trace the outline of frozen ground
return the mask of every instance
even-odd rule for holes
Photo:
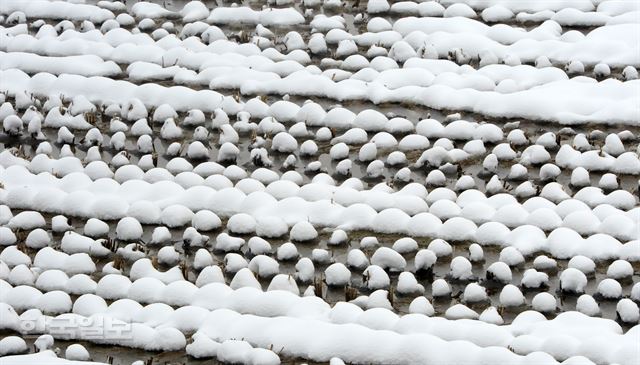
[[[306,0],[154,2],[4,0],[0,2],[0,357],[0,364],[137,364],[191,363],[274,364],[284,363],[379,364],[640,364],[640,189],[640,80],[640,4],[634,1],[596,0],[505,1],[501,0],[369,1]]]

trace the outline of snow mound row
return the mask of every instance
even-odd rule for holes
[[[319,75],[303,75],[293,74],[280,80],[264,81],[255,81],[241,88],[242,94],[287,94],[305,96],[314,95],[342,101],[353,100],[366,100],[376,103],[408,103],[438,109],[463,110],[493,117],[514,118],[523,118],[535,120],[551,120],[566,124],[578,124],[590,122],[635,124],[638,119],[637,110],[634,105],[640,80],[622,82],[615,80],[608,80],[597,82],[579,78],[563,81],[552,82],[530,89],[503,94],[492,91],[482,91],[468,88],[460,89],[445,85],[436,85],[425,87],[403,87],[391,90],[381,84],[369,84],[348,80],[336,82]],[[617,95],[622,97],[613,98],[606,95]]]
[[[390,89],[379,83],[350,80],[335,82],[325,76],[293,73],[281,79],[265,80],[253,80],[242,83],[240,90],[245,94],[288,94],[306,96],[319,96],[339,100],[367,100],[377,103],[409,103],[438,109],[465,110],[495,117],[554,120],[566,124],[577,124],[590,122],[635,124],[638,118],[635,102],[640,80],[622,82],[610,79],[600,82],[589,79],[576,78],[569,80],[551,82],[524,90],[504,94],[467,88],[460,89],[451,86],[440,84],[424,87],[408,86]],[[156,84],[136,85],[129,82],[96,77],[86,78],[76,75],[62,75],[57,77],[47,73],[39,73],[32,78],[19,70],[11,69],[0,73],[10,94],[22,92],[44,95],[54,92],[70,96],[83,95],[95,103],[117,102],[123,104],[132,98],[139,98],[149,107],[156,107],[163,104],[169,104],[177,111],[186,111],[195,108],[210,112],[222,105],[234,115],[243,107],[229,97],[224,97],[215,91],[205,90],[196,91],[185,87],[164,87]]]
[[[176,110],[186,111],[195,108],[207,111],[213,111],[223,103],[226,98],[213,90],[201,90],[197,91],[180,86],[166,87],[156,84],[146,84],[141,86],[125,81],[99,77],[86,78],[81,76],[64,74],[57,77],[48,73],[40,73],[31,77],[16,68],[0,72],[4,87],[8,89],[10,93],[27,92],[39,95],[48,95],[52,93],[67,95],[71,97],[83,95],[92,102],[98,104],[112,102],[123,104],[134,98],[144,100],[146,105],[155,107],[165,104],[169,104]]]
[[[0,319],[0,328],[7,329],[26,334],[31,333],[47,333],[57,338],[65,340],[87,340],[94,343],[108,345],[114,345],[151,351],[175,351],[184,349],[186,345],[186,339],[183,333],[172,327],[155,328],[141,323],[129,323],[120,321],[109,315],[89,317],[70,313],[61,314],[54,317],[44,315],[38,310],[34,310],[23,313],[22,316],[18,316],[13,307],[7,304],[1,303],[3,315]],[[92,334],[105,332],[105,327],[116,335],[98,336]],[[69,326],[69,323],[82,323],[82,326]]]
[[[193,212],[208,208],[221,216],[231,216],[238,213],[248,213],[259,221],[270,216],[277,217],[288,226],[307,220],[318,226],[336,227],[349,230],[368,229],[383,233],[395,233],[442,238],[451,241],[476,240],[484,244],[511,244],[527,255],[543,249],[560,257],[581,254],[597,259],[617,258],[637,260],[632,251],[638,241],[632,241],[624,245],[609,233],[627,240],[633,239],[637,228],[632,219],[621,214],[608,216],[600,224],[599,229],[609,234],[599,233],[584,240],[573,228],[562,227],[539,216],[548,216],[548,210],[529,212],[517,204],[505,204],[498,209],[480,202],[474,205],[484,213],[495,210],[494,216],[470,215],[482,223],[490,218],[502,220],[508,225],[498,222],[486,222],[479,227],[471,220],[458,216],[448,217],[444,222],[434,214],[423,211],[428,205],[418,196],[395,194],[411,215],[396,207],[385,208],[381,205],[379,213],[369,204],[356,202],[346,207],[331,201],[331,194],[314,201],[304,200],[298,196],[277,200],[267,192],[253,192],[247,195],[237,188],[225,188],[219,191],[203,186],[186,189],[175,183],[167,181],[150,184],[141,180],[130,180],[121,185],[110,179],[101,179],[94,182],[83,174],[73,173],[60,180],[47,173],[36,176],[21,166],[12,166],[0,171],[5,187],[0,200],[13,208],[34,209],[68,215],[109,220],[122,218],[130,214],[148,223],[175,226],[175,221],[188,222]],[[73,233],[63,238],[63,250],[69,254],[83,252],[99,256],[108,254],[109,250],[90,238]],[[564,209],[581,209],[584,205],[572,208],[572,204],[566,203],[559,212],[566,216],[563,223],[587,234],[596,232],[582,231],[580,219],[576,220]],[[528,236],[527,222],[537,222],[548,230],[558,226],[547,238],[540,228],[535,227],[536,236]],[[186,206],[185,217],[174,217],[175,206]],[[563,240],[551,240],[555,232],[562,232]],[[144,217],[136,213],[142,205],[146,206]],[[600,219],[591,214],[595,218],[584,228],[595,229],[592,222]],[[619,229],[620,217],[625,223],[625,229]],[[434,213],[439,203],[430,208]],[[507,226],[518,227],[511,232]],[[99,187],[100,194],[92,186]],[[173,200],[165,200],[169,194]],[[515,232],[527,232],[522,236]],[[595,206],[599,201],[591,201]],[[350,194],[356,191],[350,188]]]
[[[526,11],[531,12],[536,12],[546,10],[558,11],[566,8],[587,11],[595,10],[594,3],[590,0],[550,0],[542,2],[530,1],[507,2],[500,0],[441,0],[440,3],[445,6],[450,6],[457,3],[466,4],[474,9],[481,10],[498,5],[503,6],[514,12]]]
[[[603,156],[597,151],[591,151],[581,152],[574,149],[571,145],[565,144],[560,149],[555,158],[556,162],[560,167],[574,169],[578,167],[582,167],[589,171],[610,171],[619,174],[640,174],[640,161],[637,154],[630,152],[623,153],[616,157],[607,154]]]
[[[64,1],[57,1],[35,0],[26,1],[16,0],[7,0],[0,3],[0,14],[8,15],[14,12],[19,11],[24,13],[29,18],[64,19],[76,21],[89,20],[97,23],[101,23],[108,19],[112,19],[116,16],[110,11],[93,5],[72,3]]]
[[[369,350],[368,361],[375,363],[391,363],[385,354],[393,349],[395,344],[418,339],[437,342],[440,346],[453,346],[452,341],[475,353],[492,350],[493,357],[499,355],[494,361],[504,361],[503,357],[509,357],[509,363],[534,356],[539,362],[544,353],[545,363],[553,363],[577,356],[631,365],[638,351],[635,341],[638,335],[634,329],[622,334],[621,328],[614,321],[589,317],[577,312],[566,312],[551,321],[534,311],[520,313],[509,326],[499,326],[474,320],[450,320],[414,314],[399,317],[383,308],[353,311],[351,318],[334,323],[307,312],[308,306],[300,307],[295,316],[260,316],[240,313],[230,309],[207,309],[188,306],[175,309],[165,305],[154,304],[144,307],[134,301],[120,299],[109,306],[88,305],[102,299],[83,295],[74,306],[74,313],[51,318],[36,311],[28,311],[19,317],[10,304],[3,304],[7,313],[0,322],[0,328],[25,332],[22,321],[32,321],[28,333],[49,333],[58,338],[83,340],[82,332],[58,334],[52,325],[61,318],[79,318],[108,319],[111,324],[129,324],[133,334],[127,341],[110,338],[101,339],[97,343],[116,343],[123,346],[142,348],[179,349],[185,347],[183,332],[199,332],[216,341],[222,342],[234,338],[242,338],[254,345],[265,348],[281,342],[287,355],[318,361],[328,361],[324,356],[332,356],[361,358],[357,338],[375,338],[383,333],[392,343]],[[280,337],[288,333],[305,336],[326,334],[322,353],[314,341],[295,341]],[[148,323],[154,323],[155,331],[171,337],[160,345],[155,335],[144,341],[138,338],[138,331],[149,334]],[[272,297],[271,307],[282,306],[281,297]],[[557,349],[554,344],[559,341],[570,342],[570,346]],[[348,343],[349,353],[343,353],[344,343]],[[371,322],[375,318],[388,318],[386,321]],[[417,351],[423,346],[411,347],[406,350]],[[316,330],[306,335],[305,328]],[[158,319],[148,320],[160,316],[164,318],[158,323]],[[350,336],[340,337],[345,330]],[[618,349],[602,353],[602,349]],[[275,327],[289,329],[275,331]],[[250,331],[259,327],[262,331]],[[516,352],[507,351],[506,347]]]
[[[121,74],[121,69],[114,61],[103,61],[100,57],[89,55],[81,56],[59,57],[53,57],[41,56],[30,53],[14,52],[8,53],[0,52],[0,70],[18,69],[31,74],[38,73],[44,70],[56,75],[65,74],[74,74],[86,77],[98,76],[111,77],[115,77]]]
[[[211,12],[206,21],[211,24],[229,24],[233,23],[250,24],[261,24],[267,26],[283,26],[301,24],[305,22],[304,17],[294,8],[285,8],[281,9],[275,8],[268,8],[256,11],[248,7],[216,7]]]
[[[140,200],[153,200],[163,199],[162,194],[170,191],[176,194],[173,202],[185,205],[192,210],[201,210],[203,206],[190,199],[190,191],[198,191],[210,198],[222,189],[231,189],[238,198],[252,194],[279,201],[288,198],[300,198],[307,202],[327,200],[345,207],[357,204],[365,204],[377,212],[391,208],[397,208],[410,215],[429,212],[441,219],[459,216],[481,223],[493,220],[514,227],[524,224],[534,224],[545,230],[557,228],[568,215],[580,210],[597,214],[597,225],[613,215],[626,216],[633,221],[639,219],[635,196],[624,190],[615,190],[605,194],[601,188],[588,186],[580,189],[571,197],[558,183],[552,182],[544,186],[539,196],[530,198],[521,204],[511,194],[499,193],[488,197],[479,190],[469,189],[459,194],[447,188],[436,188],[429,192],[426,188],[416,183],[409,184],[398,191],[387,188],[377,187],[366,190],[358,180],[348,180],[338,186],[331,178],[324,181],[318,178],[302,187],[289,180],[277,180],[248,191],[241,188],[242,182],[259,182],[253,177],[240,179],[234,188],[231,181],[227,184],[206,184],[206,178],[215,175],[200,176],[198,167],[191,171],[183,171],[175,175],[168,171],[156,176],[133,165],[122,166],[114,172],[108,169],[96,175],[96,163],[83,167],[81,161],[74,157],[52,159],[45,155],[40,155],[30,161],[17,158],[6,151],[0,154],[0,171],[6,182],[6,189],[24,189],[33,185],[33,191],[23,198],[34,198],[44,182],[51,188],[63,190],[62,196],[55,199],[63,200],[66,194],[88,190],[95,194],[95,187],[110,187],[105,193],[128,193],[130,203]],[[530,215],[540,208],[554,211],[557,215],[539,221]],[[129,187],[145,187],[153,192],[144,198],[132,196],[137,190],[125,192],[125,185]],[[40,173],[49,173],[48,180],[36,176]],[[25,201],[18,208],[28,207],[34,203]],[[72,188],[61,185],[74,181]],[[203,184],[189,183],[193,178]],[[228,212],[237,212],[236,207],[231,207]],[[165,202],[161,209],[171,204]],[[115,207],[116,211],[127,209]]]
[[[7,356],[3,357],[3,363],[6,365],[14,365],[37,364],[67,365],[108,365],[105,363],[101,363],[90,361],[85,361],[69,360],[58,358],[54,352],[50,350],[48,350],[41,352],[32,354]]]

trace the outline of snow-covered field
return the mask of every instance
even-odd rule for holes
[[[640,2],[633,0],[443,0],[433,1],[343,0],[192,1],[0,0],[0,364],[83,365],[95,364],[218,363],[260,365],[307,363],[399,365],[640,364],[640,79]]]

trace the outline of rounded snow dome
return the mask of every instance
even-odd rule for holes
[[[351,273],[345,265],[341,263],[334,263],[328,267],[325,271],[325,278],[327,285],[332,286],[340,286],[349,285],[351,278]]]
[[[560,275],[560,287],[563,291],[568,292],[578,293],[583,293],[588,281],[588,280],[584,273],[579,270],[571,267],[564,270]]]
[[[525,304],[525,298],[519,288],[511,284],[507,284],[509,285],[504,286],[499,296],[500,304],[504,307],[517,307]]]
[[[406,266],[406,261],[402,255],[394,250],[390,248],[386,247],[379,247],[374,253],[371,257],[371,264],[375,265],[387,270],[399,272],[404,270]]]
[[[460,256],[455,256],[457,257],[453,258],[450,264],[450,270],[449,275],[453,278],[457,280],[470,280],[473,276],[472,269],[472,265],[469,260],[464,257]]]
[[[435,297],[442,297],[450,295],[451,291],[451,287],[450,286],[444,279],[440,278],[433,281],[432,286],[432,296]]]
[[[159,207],[153,202],[146,200],[139,200],[132,203],[127,210],[127,215],[138,220],[142,224],[154,224],[160,222],[161,216],[161,211]]]
[[[257,219],[256,234],[261,237],[265,237],[270,238],[280,237],[288,233],[289,229],[287,223],[283,219],[276,217],[262,217]]]
[[[392,249],[402,254],[404,254],[417,251],[419,247],[417,241],[410,237],[405,237],[399,239],[395,241],[392,247]]]
[[[38,249],[49,245],[51,239],[46,231],[40,228],[37,228],[29,233],[25,241],[26,245],[31,248]]]
[[[452,254],[453,250],[452,246],[449,243],[442,239],[433,239],[429,244],[427,248],[429,250],[433,252],[437,257],[441,257],[448,256]]]
[[[231,233],[242,234],[250,234],[255,232],[257,224],[256,220],[250,215],[245,213],[239,213],[230,217],[227,223],[227,228]]]
[[[607,270],[607,277],[618,280],[623,279],[631,278],[634,272],[633,266],[629,262],[625,260],[616,260],[610,264]]]
[[[476,18],[477,16],[476,12],[468,5],[463,3],[454,3],[446,8],[442,16],[446,18],[451,17],[457,17]]]
[[[555,210],[560,217],[564,219],[570,214],[577,211],[591,211],[591,209],[588,205],[581,201],[576,199],[569,199],[559,202]]]
[[[520,204],[510,204],[501,207],[497,209],[492,219],[493,220],[504,224],[509,227],[517,227],[523,225],[528,218],[529,214]]]
[[[388,31],[392,29],[392,26],[390,22],[384,18],[380,17],[372,17],[367,24],[367,29],[369,32],[373,32],[375,33],[384,31]]]
[[[600,314],[600,308],[595,300],[592,296],[587,294],[584,294],[577,298],[576,306],[576,310],[586,315],[590,316],[594,316]]]
[[[130,286],[131,286],[131,280],[127,277],[122,275],[114,274],[107,274],[98,281],[96,289],[96,294],[102,298],[114,300],[126,297]]]
[[[193,215],[191,223],[192,227],[199,231],[209,231],[217,229],[221,226],[221,219],[214,212],[207,210],[200,210]]]
[[[514,17],[514,12],[507,8],[501,5],[493,5],[483,10],[481,14],[483,20],[489,23],[506,22]]]
[[[637,304],[628,298],[625,298],[620,300],[616,306],[616,311],[621,321],[627,323],[637,323],[640,318],[640,310]]]
[[[501,250],[499,257],[500,261],[505,263],[510,266],[516,266],[524,263],[525,259],[521,252],[516,249],[517,248],[511,247],[506,247]]]
[[[46,223],[44,218],[41,213],[34,211],[25,211],[19,213],[11,218],[8,223],[8,226],[12,229],[16,230],[16,229],[28,231],[36,228],[45,227]]]
[[[65,291],[56,290],[45,293],[37,299],[36,307],[44,313],[47,314],[56,314],[67,313],[71,310],[72,306],[72,301],[70,297]]]
[[[126,217],[121,219],[118,223],[116,227],[116,235],[118,239],[126,241],[132,241],[139,240],[142,236],[143,232],[143,228],[138,220],[132,217]]]
[[[503,224],[499,222],[487,222],[478,227],[475,234],[475,239],[478,243],[483,245],[492,244],[501,244],[510,233],[511,232],[508,227]]]
[[[465,218],[459,217],[454,217],[449,219],[443,223],[439,230],[439,236],[446,240],[453,241],[461,241],[472,240],[474,236],[477,229],[476,224],[469,220]]]
[[[562,220],[557,214],[554,210],[547,208],[538,208],[529,214],[525,220],[526,223],[540,228],[541,229],[546,231],[550,231],[562,225]]]
[[[499,261],[493,263],[487,268],[486,273],[487,279],[494,280],[504,283],[509,283],[512,279],[512,272],[510,268],[506,263]]]
[[[89,361],[91,358],[89,353],[83,345],[77,344],[70,344],[65,351],[65,357],[67,360],[78,361]]]
[[[488,296],[485,288],[477,283],[469,283],[465,288],[463,294],[463,301],[467,303],[476,303],[486,301],[488,300]]]
[[[579,270],[586,275],[591,274],[595,272],[596,266],[595,262],[591,259],[585,256],[578,255],[571,258],[568,263],[568,268],[574,268]]]
[[[293,226],[290,231],[290,239],[294,241],[308,241],[316,239],[318,237],[318,233],[311,223],[307,221],[300,221]]]
[[[89,218],[84,226],[83,234],[90,237],[99,237],[106,236],[109,231],[109,225],[101,220],[94,218]]]
[[[620,283],[614,279],[606,278],[599,283],[597,287],[597,293],[601,296],[606,299],[619,299],[622,295],[622,287]]]
[[[601,223],[597,216],[590,210],[580,210],[569,213],[564,219],[563,222],[563,226],[571,229],[583,235],[591,235],[597,233]]]
[[[546,292],[542,292],[535,295],[532,301],[532,308],[539,312],[545,313],[556,312],[557,303],[556,297],[551,294]]]

